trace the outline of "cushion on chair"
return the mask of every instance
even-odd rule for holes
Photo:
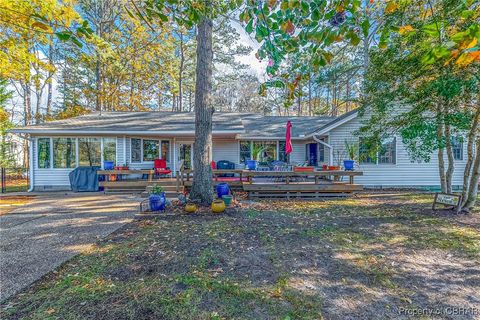
[[[156,168],[155,171],[157,174],[170,174],[172,171],[168,169],[164,169]]]

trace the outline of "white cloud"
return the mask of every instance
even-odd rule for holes
[[[240,62],[250,66],[257,76],[262,79],[266,69],[267,61],[260,62],[255,56],[256,53],[260,45],[256,40],[251,38],[246,32],[243,26],[236,21],[232,21],[231,24],[240,35],[239,42],[243,45],[249,46],[253,49],[250,55],[246,56],[237,57],[237,60]]]

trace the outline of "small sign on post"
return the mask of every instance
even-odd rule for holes
[[[436,206],[438,205],[436,204],[442,204],[446,206],[451,206],[451,208],[449,209],[455,210],[457,214],[461,211],[462,197],[461,195],[450,194],[440,193],[436,193],[435,196],[432,208],[433,211],[437,210]]]

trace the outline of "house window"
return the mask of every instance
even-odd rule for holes
[[[100,138],[79,138],[79,166],[101,166],[101,142]]]
[[[76,155],[75,157],[76,152],[75,139],[73,138],[53,138],[53,168],[74,168],[76,165]]]
[[[380,149],[378,156],[378,163],[381,164],[395,164],[396,162],[396,138],[394,137],[392,138],[384,139],[381,144]]]
[[[116,138],[103,138],[103,160],[106,161],[111,161],[116,162]]]
[[[39,138],[37,141],[37,150],[38,148],[37,154],[38,164],[38,168],[50,168],[50,138]]]
[[[161,144],[161,158],[167,160],[165,161],[169,161],[170,141],[162,141]]]
[[[169,161],[170,157],[170,141],[166,140],[147,139],[135,138],[131,138],[131,163],[152,162],[155,160],[160,158]]]
[[[131,141],[131,162],[133,163],[137,163],[141,162],[142,157],[141,159],[142,151],[141,152],[142,145],[142,140],[140,139],[132,138]]]
[[[365,139],[359,138],[359,158],[361,164],[396,164],[396,137],[391,138],[383,139],[380,144],[377,144],[378,148],[369,144]],[[377,152],[373,151],[377,148]]]
[[[319,156],[318,161],[321,162],[325,162],[325,145],[324,145],[320,143],[318,145],[319,150],[318,148]]]
[[[287,155],[286,152],[286,141],[279,141],[279,155],[278,160],[287,163],[289,163],[290,159],[290,154]]]
[[[463,139],[459,138],[453,138],[452,141],[452,148],[454,159],[455,160],[463,160]]]
[[[251,142],[249,141],[240,141],[240,163],[245,163],[246,161],[251,159]]]
[[[143,161],[152,161],[159,158],[159,141],[157,140],[143,140]]]
[[[372,156],[372,152],[370,148],[370,147],[364,138],[360,138],[359,141],[359,162],[362,164],[376,164],[376,158]]]
[[[277,159],[277,142],[275,141],[254,141],[253,144],[253,150],[262,150],[259,154],[257,161],[265,163],[270,162]]]

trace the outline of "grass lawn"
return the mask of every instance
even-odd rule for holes
[[[246,209],[234,214],[217,216],[188,215],[163,217],[153,221],[136,221],[102,241],[92,250],[76,257],[26,291],[3,303],[0,319],[206,319],[380,319],[405,317],[404,310],[427,308],[441,312],[438,318],[450,318],[448,308],[470,308],[466,320],[480,316],[480,220],[479,212],[466,216],[455,216],[445,212],[433,214],[430,210],[432,195],[409,195],[394,193],[390,195],[377,194],[320,202],[267,202],[256,209]]]

